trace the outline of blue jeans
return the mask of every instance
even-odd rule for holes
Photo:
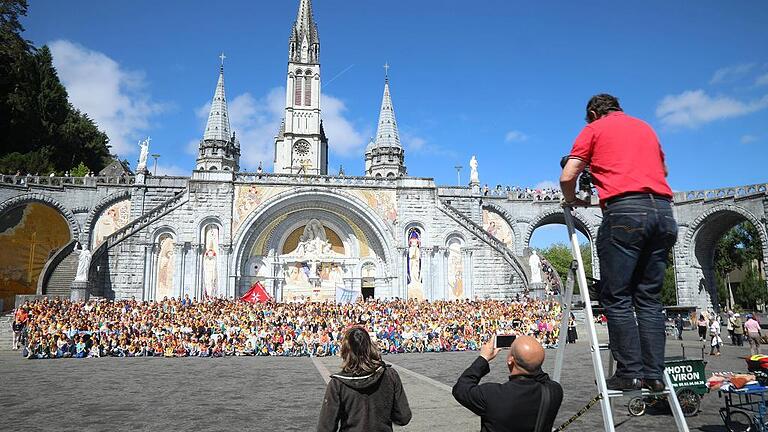
[[[600,262],[601,284],[601,299],[607,317],[611,351],[617,362],[616,376],[628,378],[662,379],[664,363],[665,327],[661,299],[661,290],[664,279],[668,254],[677,237],[677,227],[669,201],[647,194],[628,196],[612,201],[603,212],[603,220],[598,233],[597,245]]]

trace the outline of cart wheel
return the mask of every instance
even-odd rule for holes
[[[682,410],[684,416],[689,417],[694,415],[698,412],[700,405],[701,401],[701,397],[690,389],[683,389],[677,392],[677,397]]]
[[[738,410],[734,410],[729,413],[723,420],[729,432],[750,432],[754,430],[754,425],[750,417],[747,413]]]
[[[628,410],[630,415],[637,417],[644,415],[646,412],[647,406],[645,402],[642,397],[635,397],[630,400],[628,404]]]

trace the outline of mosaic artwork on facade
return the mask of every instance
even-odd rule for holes
[[[156,299],[161,300],[166,297],[170,298],[174,296],[174,286],[173,286],[175,270],[175,241],[171,234],[166,233],[160,236],[159,243],[159,254],[157,264],[156,293]]]
[[[487,209],[483,209],[482,217],[483,227],[486,231],[500,241],[510,247],[514,244],[514,233],[508,222],[499,214]]]
[[[211,225],[206,226],[204,234],[205,243],[203,257],[203,283],[204,295],[207,297],[222,297],[225,293],[219,289],[218,276],[219,244],[219,227],[211,223]]]
[[[366,201],[370,208],[374,209],[379,216],[383,219],[391,223],[395,223],[398,217],[396,201],[396,193],[392,191],[355,190],[354,194]]]
[[[421,265],[421,231],[417,228],[412,228],[408,231],[407,274],[407,288],[408,298],[424,300],[424,294],[422,282]]]
[[[29,203],[12,209],[0,217],[0,296],[6,305],[13,305],[15,295],[24,294],[35,294],[39,275],[45,264],[55,251],[69,242],[70,238],[70,229],[66,221],[58,211],[46,205],[38,203]]]
[[[447,250],[447,275],[449,290],[449,299],[459,299],[464,298],[463,261],[461,249],[462,245],[460,240],[456,238],[452,238],[448,243]]]
[[[124,226],[130,220],[130,209],[131,207],[130,200],[124,200],[110,206],[101,214],[94,225],[92,245],[91,249],[95,249],[101,244],[105,238]]]
[[[237,232],[243,221],[247,218],[250,213],[263,203],[286,189],[285,187],[263,187],[252,185],[239,185],[235,187],[234,213],[233,232]]]

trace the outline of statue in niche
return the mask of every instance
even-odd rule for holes
[[[531,278],[530,283],[542,283],[541,266],[541,260],[536,251],[532,251],[531,255],[529,258],[529,265],[531,269]]]
[[[421,269],[421,245],[420,234],[417,229],[412,229],[409,234],[408,239],[408,266],[407,270],[408,278],[408,282],[407,289],[409,298],[424,299],[424,295],[422,286]]]
[[[218,227],[214,225],[209,225],[205,231],[205,250],[203,256],[203,281],[204,295],[208,297],[219,297],[217,275],[218,247]]]
[[[326,256],[335,255],[332,249],[332,245],[327,239],[324,228],[321,222],[316,219],[312,219],[305,227],[296,250],[291,253],[291,255],[306,256]]]
[[[88,249],[78,242],[79,251],[79,255],[77,269],[76,273],[75,282],[87,282],[89,269],[92,256],[91,252]]]

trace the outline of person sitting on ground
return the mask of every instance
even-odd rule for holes
[[[506,362],[510,373],[508,382],[502,383],[489,383],[479,384],[481,378],[490,372],[490,363],[502,350],[493,346],[494,336],[481,347],[480,355],[459,378],[452,391],[454,398],[462,405],[481,417],[481,432],[542,432],[551,430],[564,396],[562,387],[541,370],[545,355],[543,347],[535,338],[528,336],[519,336],[512,344],[506,357]]]
[[[365,329],[356,326],[348,329],[344,335],[341,349],[342,369],[339,374],[332,375],[327,387],[320,414],[317,431],[392,431],[392,423],[403,426],[410,422],[412,415],[409,404],[398,373],[382,361],[380,352],[372,342],[368,333]]]

